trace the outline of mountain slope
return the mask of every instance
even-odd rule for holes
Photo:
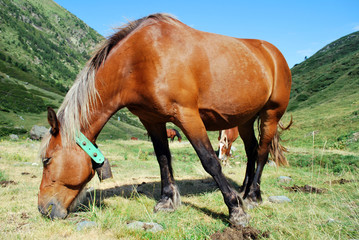
[[[293,115],[294,123],[289,138],[292,146],[301,147],[306,147],[310,146],[322,149],[327,148],[335,150],[343,150],[357,152],[359,151],[359,44],[359,32],[354,32],[335,41],[329,44],[305,61],[292,68],[292,73],[293,79],[290,103],[288,109],[289,115]]]
[[[34,124],[47,126],[46,109],[48,105],[56,109],[62,104],[64,96],[78,74],[90,57],[96,46],[104,38],[75,16],[51,0],[0,0],[0,136],[6,136],[12,133],[20,134],[27,133]],[[108,138],[129,138],[130,136],[143,137],[143,129],[139,128],[139,122],[126,111],[122,111],[112,118],[102,134]],[[117,121],[119,116],[122,121]],[[121,131],[115,129],[121,127]]]
[[[339,39],[329,44],[305,61],[297,65],[292,68],[293,82],[289,110],[306,107],[310,105],[321,103],[332,100],[337,97],[346,97],[350,95],[355,94],[359,91],[359,32],[355,32]]]
[[[48,90],[66,92],[67,87],[71,85],[77,74],[89,57],[91,52],[94,48],[103,38],[79,19],[52,1],[46,0],[0,0],[0,19],[1,23],[0,28],[1,33],[0,38],[0,71],[19,80],[23,80],[40,87],[48,87]]]

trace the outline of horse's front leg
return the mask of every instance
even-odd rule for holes
[[[202,164],[204,168],[214,179],[222,193],[224,201],[227,206],[229,210],[229,220],[232,224],[246,226],[249,221],[249,217],[246,213],[243,208],[243,202],[241,198],[237,192],[232,188],[223,174],[219,160],[216,155],[209,140],[205,127],[198,113],[198,110],[194,110],[189,112],[187,108],[185,111],[180,114],[181,118],[178,124],[187,137],[191,143],[200,159]]]
[[[180,195],[177,187],[174,180],[172,167],[171,162],[171,156],[168,143],[165,124],[150,124],[146,122],[141,120],[143,124],[147,130],[152,141],[157,159],[160,167],[161,179],[161,197],[159,201],[154,208],[154,212],[161,211],[174,211],[181,204]]]

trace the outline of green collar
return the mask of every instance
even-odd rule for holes
[[[80,133],[76,135],[76,143],[93,159],[96,163],[101,164],[104,162],[105,158],[104,156],[98,148],[94,145],[93,145],[89,139],[87,139],[83,133],[79,132]]]

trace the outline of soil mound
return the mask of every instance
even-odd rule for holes
[[[249,226],[247,227],[243,227],[237,226],[239,227],[229,227],[225,229],[223,230],[225,231],[219,231],[211,235],[210,239],[213,240],[253,240],[261,238],[268,238],[269,236],[269,232],[265,232],[263,233],[259,230]]]
[[[319,194],[323,193],[327,191],[326,189],[316,188],[309,185],[299,186],[295,185],[291,187],[283,187],[286,189],[290,191],[297,192],[311,193],[315,193]]]
[[[1,188],[2,187],[7,187],[9,185],[16,185],[17,183],[12,180],[9,181],[5,180],[4,181],[0,181]]]

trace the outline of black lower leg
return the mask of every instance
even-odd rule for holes
[[[240,192],[244,192],[244,197],[246,197],[249,191],[249,186],[252,184],[255,173],[255,167],[258,157],[258,143],[253,130],[253,123],[251,123],[247,125],[249,126],[240,126],[239,129],[239,133],[244,143],[247,158],[247,162],[245,178],[244,179],[243,184],[240,189]]]
[[[197,143],[195,149],[197,153],[206,172],[210,174],[214,179],[218,187],[221,191],[223,195],[225,203],[230,208],[237,207],[242,205],[242,202],[235,191],[230,186],[230,185],[222,172],[221,166],[218,159],[216,157],[215,152],[211,149],[206,148],[202,143]]]
[[[174,180],[172,167],[171,160],[171,156],[167,139],[165,124],[161,125],[148,124],[144,123],[144,124],[148,131],[152,141],[158,162],[160,167],[161,181],[161,199],[155,207],[155,211],[163,210],[167,211],[171,211],[175,209],[180,203],[180,198],[178,190]]]
[[[258,158],[258,162],[256,172],[253,179],[253,182],[251,183],[246,191],[247,195],[245,196],[247,197],[251,200],[255,202],[261,202],[262,200],[261,194],[260,187],[261,176],[265,165],[268,159],[268,151],[264,151],[263,153],[259,154]],[[248,194],[247,192],[248,190]]]

